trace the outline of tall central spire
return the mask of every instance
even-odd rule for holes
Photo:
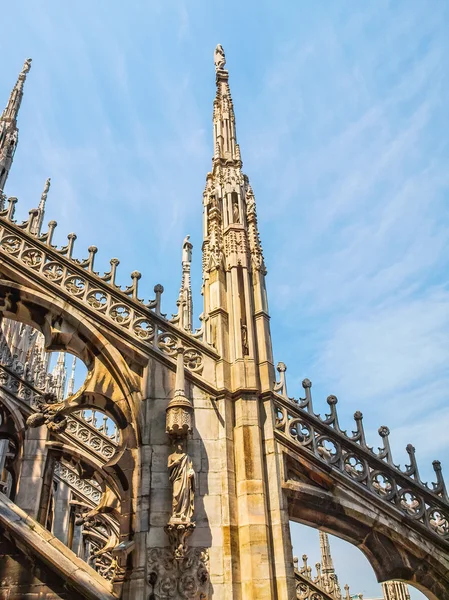
[[[259,236],[254,195],[247,176],[242,173],[242,164],[239,146],[237,142],[235,113],[229,85],[229,72],[225,69],[226,61],[223,46],[217,45],[214,56],[216,83],[216,93],[213,106],[213,132],[214,152],[212,162],[212,171],[206,176],[206,187],[203,197],[204,215],[203,270],[204,317],[205,337],[230,364],[235,377],[235,385],[249,385],[250,378],[256,386],[257,363],[265,389],[271,389],[273,376],[268,311],[265,286],[265,268]]]
[[[0,190],[3,190],[11,167],[18,140],[18,135],[17,118],[23,96],[23,88],[26,77],[31,67],[31,59],[27,59],[20,73],[17,81],[10,95],[8,103],[0,118]]]

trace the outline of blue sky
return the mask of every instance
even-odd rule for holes
[[[445,0],[356,2],[352,0],[278,3],[263,1],[209,3],[192,0],[120,2],[116,0],[69,3],[26,1],[2,7],[0,102],[4,104],[26,56],[33,58],[20,117],[20,142],[6,192],[19,198],[19,217],[37,204],[46,178],[52,177],[47,217],[58,221],[55,240],[62,245],[68,232],[77,232],[75,255],[85,257],[90,244],[100,247],[96,267],[106,270],[110,257],[120,257],[119,282],[127,285],[132,270],[143,272],[140,288],[145,298],[152,297],[155,283],[164,284],[163,310],[174,313],[180,278],[181,242],[188,232],[194,245],[193,278],[197,315],[201,312],[200,267],[202,193],[212,154],[211,112],[214,93],[213,49],[218,42],[225,47],[244,167],[255,192],[266,261],[275,358],[287,363],[289,394],[299,396],[303,377],[312,379],[315,404],[324,412],[327,394],[338,395],[342,423],[350,429],[354,410],[363,410],[370,443],[377,446],[377,426],[388,423],[396,461],[405,464],[405,444],[415,444],[423,477],[432,479],[431,460],[438,457],[449,467],[449,408],[447,391],[449,382],[448,195],[449,5]],[[370,568],[358,551],[336,541],[334,545],[341,580],[368,597],[380,594]],[[315,533],[293,527],[295,552],[307,552],[316,560]]]

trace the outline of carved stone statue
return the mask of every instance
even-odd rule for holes
[[[236,223],[240,223],[240,214],[239,210],[238,201],[234,201],[233,204],[233,222]]]
[[[216,71],[223,69],[224,69],[226,63],[225,54],[221,44],[217,44],[214,55],[214,60]]]
[[[22,70],[22,74],[26,74],[30,71],[32,59],[31,58],[27,58],[25,62]]]
[[[248,334],[247,328],[246,324],[241,326],[242,340],[242,347],[243,355],[249,355]]]
[[[192,257],[192,245],[189,241],[190,237],[188,234],[184,240],[182,248],[182,263],[186,262],[191,263]]]
[[[193,516],[194,508],[195,475],[190,458],[184,449],[183,443],[178,441],[176,444],[175,450],[168,458],[168,462],[169,478],[172,484],[172,511],[171,522],[189,522]]]

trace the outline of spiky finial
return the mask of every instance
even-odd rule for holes
[[[74,355],[71,370],[71,374],[69,380],[67,390],[67,397],[73,395],[75,382],[76,359]]]
[[[190,241],[190,235],[187,235],[184,240],[182,246],[182,280],[178,299],[177,303],[178,307],[178,311],[177,320],[182,328],[190,332],[192,331],[193,306],[191,286],[191,277],[190,273],[191,269],[192,252],[193,246]]]
[[[34,224],[32,233],[36,235],[40,235],[43,223],[45,212],[45,207],[47,198],[51,183],[51,179],[47,177],[44,187],[40,200],[37,211],[38,211],[37,218]]]

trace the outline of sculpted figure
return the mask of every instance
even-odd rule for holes
[[[193,515],[194,509],[195,474],[193,468],[192,463],[188,455],[184,450],[182,442],[177,442],[175,450],[168,458],[169,478],[172,484],[173,495],[172,496],[172,512],[171,521],[177,521],[190,522]]]
[[[190,263],[192,259],[192,245],[189,241],[190,236],[188,234],[184,240],[182,248],[182,263],[186,262]]]
[[[234,201],[233,204],[233,219],[234,223],[240,223],[240,215],[239,210],[238,201]]]
[[[241,326],[242,340],[242,347],[243,355],[249,355],[248,334],[247,328],[246,324]]]
[[[226,63],[225,54],[221,44],[218,44],[215,50],[214,56],[214,60],[216,71],[223,69]]]
[[[30,71],[32,59],[30,58],[25,61],[22,71],[22,74],[26,74]]]

